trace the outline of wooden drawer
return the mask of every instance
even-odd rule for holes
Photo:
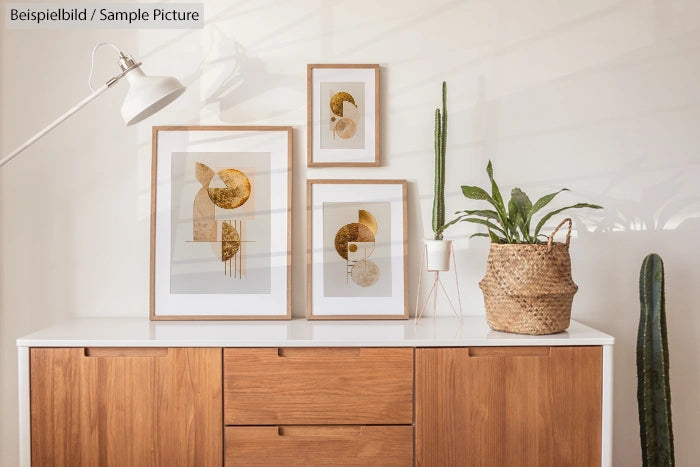
[[[364,425],[413,424],[413,348],[236,348],[224,350],[224,424],[229,425],[272,425],[341,424]]]
[[[289,426],[281,427],[225,427],[225,466],[294,466],[298,465],[311,466],[411,466],[413,462],[413,426]]]

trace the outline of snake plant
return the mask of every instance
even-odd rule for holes
[[[565,210],[582,208],[603,209],[599,205],[584,203],[579,203],[551,211],[542,216],[533,229],[532,225],[534,221],[533,216],[552,201],[561,191],[568,191],[567,187],[546,195],[533,203],[525,192],[518,188],[513,188],[508,202],[506,203],[494,178],[492,164],[489,160],[486,170],[491,186],[491,193],[484,189],[476,186],[461,186],[462,192],[467,199],[487,201],[494,209],[482,209],[457,211],[458,217],[446,224],[443,229],[457,222],[469,222],[485,226],[488,233],[475,233],[470,237],[489,237],[492,243],[520,244],[533,244],[542,243],[540,237],[547,238],[539,232],[549,219]]]

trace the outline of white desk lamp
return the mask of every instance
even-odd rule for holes
[[[133,58],[125,54],[112,44],[103,42],[98,44],[93,48],[90,75],[88,82],[92,93],[31,138],[7,156],[0,160],[0,168],[65,120],[118,82],[121,78],[126,77],[130,87],[121,108],[121,114],[127,126],[137,123],[162,109],[182,94],[186,88],[176,78],[163,76],[153,77],[147,76],[140,68],[141,63],[136,63]],[[108,80],[104,85],[96,89],[91,84],[95,52],[101,45],[109,45],[119,53],[119,65],[122,72]]]

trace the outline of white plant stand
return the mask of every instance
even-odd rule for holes
[[[419,275],[419,279],[416,303],[415,321],[416,325],[423,315],[432,297],[433,303],[433,319],[435,319],[437,307],[437,300],[439,291],[442,291],[450,306],[453,313],[462,326],[463,319],[462,307],[454,249],[451,241],[443,241],[448,244],[443,246],[450,250],[447,252],[448,258],[447,264],[437,267],[431,265],[430,259],[432,255],[429,255],[427,242],[424,246],[423,255]],[[455,306],[446,289],[440,277],[440,272],[446,272],[450,270],[449,261],[450,256],[451,257],[454,273],[457,296],[457,303],[458,307]],[[420,294],[424,267],[429,272],[435,273],[432,286],[421,308]]]

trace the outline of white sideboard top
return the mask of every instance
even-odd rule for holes
[[[40,330],[17,339],[17,347],[87,347],[91,346],[114,347],[327,347],[340,346],[395,347],[479,346],[533,346],[614,345],[614,337],[572,320],[569,330],[557,334],[541,336],[527,336],[494,331],[489,328],[483,316],[467,316],[461,325],[455,317],[422,318],[416,325],[413,319],[405,321],[309,321],[302,319],[283,321],[151,321],[146,318],[92,318],[78,319]]]

